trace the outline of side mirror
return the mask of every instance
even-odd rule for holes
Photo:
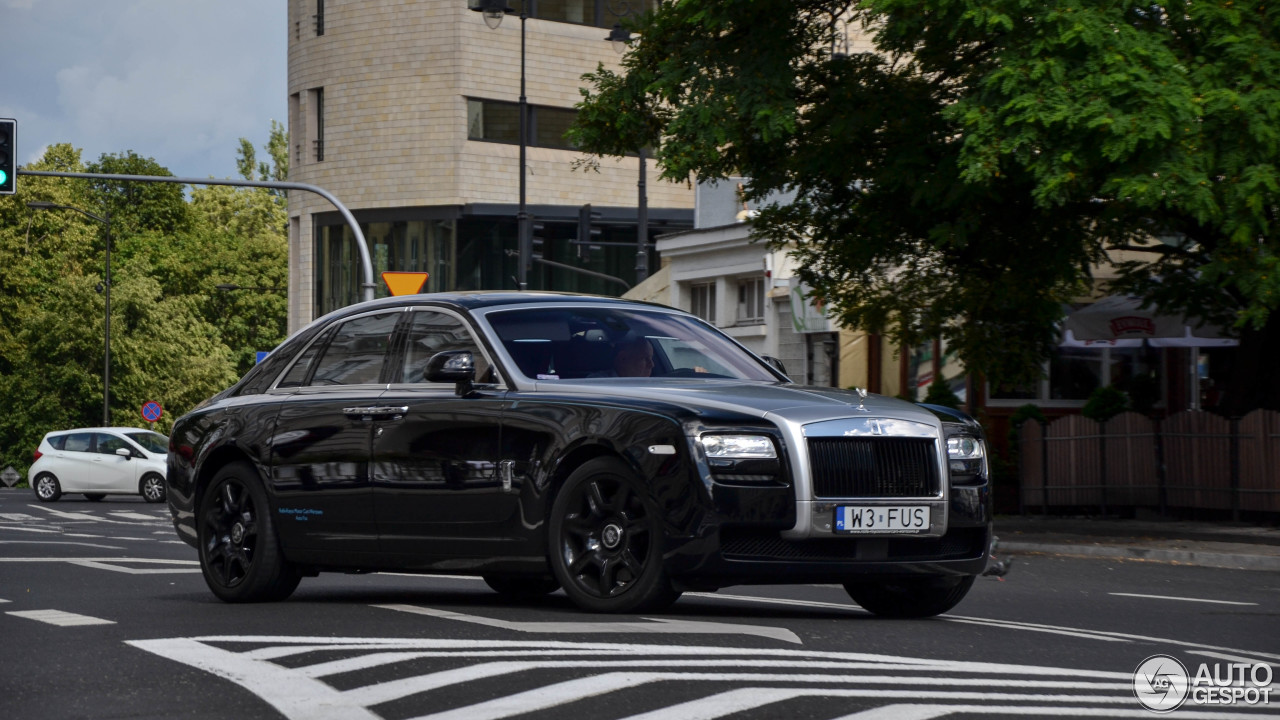
[[[116,455],[127,458],[132,458],[132,452],[127,448],[118,448],[115,452]]]
[[[475,375],[475,364],[473,354],[466,350],[453,350],[437,353],[428,360],[424,373],[424,378],[429,382],[456,382],[456,391],[459,396],[465,396],[471,393]]]
[[[768,365],[784,375],[788,375],[784,365],[781,360],[775,357],[766,355],[761,357]]]

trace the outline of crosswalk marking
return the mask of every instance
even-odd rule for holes
[[[213,636],[129,641],[136,647],[239,683],[289,718],[377,718],[382,710],[394,706],[400,719],[415,706],[421,714],[412,720],[495,720],[554,710],[573,704],[577,713],[620,720],[708,720],[757,713],[772,717],[795,702],[825,702],[830,720],[879,720],[886,717],[930,720],[956,714],[1145,717],[1132,695],[1132,673],[795,649],[576,642],[262,636]],[[483,700],[458,706],[452,700],[461,686],[477,687],[475,683],[489,683]],[[652,700],[614,704],[610,694],[636,688],[654,688],[641,696]],[[663,707],[664,685],[679,684],[678,700]],[[619,708],[627,717],[600,714],[592,703]],[[1186,718],[1217,718],[1217,714],[1191,711]],[[805,704],[806,714],[818,717],[812,704]],[[698,687],[707,691],[689,700]]]
[[[57,610],[47,609],[46,610],[10,611],[6,614],[64,627],[93,625],[116,624],[113,621]]]

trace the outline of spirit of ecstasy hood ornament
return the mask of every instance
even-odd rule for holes
[[[868,390],[859,387],[855,389],[860,398],[859,403],[856,408],[859,411],[868,412],[867,408],[865,408],[865,401],[868,395]]]

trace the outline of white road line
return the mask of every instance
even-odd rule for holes
[[[518,632],[553,634],[558,633],[582,634],[593,633],[609,634],[630,633],[688,634],[743,634],[769,638],[797,644],[803,643],[796,634],[788,629],[775,627],[660,618],[640,618],[644,622],[612,621],[586,622],[515,622],[426,607],[402,604],[372,605],[372,607],[476,624]]]
[[[1093,631],[1082,629],[1057,629],[1041,627],[1031,627],[1018,624],[995,622],[987,620],[950,617],[943,617],[945,621],[956,623],[999,627],[1009,629],[1025,630],[1051,634],[1055,634],[1094,640],[1113,642],[1131,642],[1123,638],[1110,637]]]
[[[100,516],[85,512],[67,512],[48,507],[36,505],[28,506],[62,519],[76,521],[89,521],[97,523],[119,524],[136,525],[136,523],[129,521],[116,520],[108,517]]]
[[[5,599],[0,599],[0,603],[8,603],[12,601]]]
[[[7,544],[33,544],[42,546],[55,545],[70,545],[108,550],[124,550],[120,546],[74,541],[38,540],[8,540],[6,541],[0,541],[0,545]],[[16,559],[8,558],[0,558],[0,561],[10,561]]]
[[[189,573],[197,573],[201,571],[199,567],[189,567],[198,565],[198,561],[152,560],[132,560],[128,562],[175,563],[183,564],[188,567],[172,568],[132,568],[94,560],[77,560],[69,563],[88,568],[105,570],[134,575]]]
[[[972,715],[983,717],[998,715],[1017,715],[1072,717],[1140,718],[1151,720],[1153,712],[1142,709],[1123,709],[1058,706],[1009,707],[961,704],[951,705],[935,705],[910,703],[889,705],[833,719],[838,720],[932,720],[953,715]],[[1180,720],[1237,720],[1242,716],[1236,712],[1220,712],[1187,710],[1185,706],[1178,710],[1176,717]]]
[[[988,618],[945,614],[938,616],[942,620],[1056,634],[1063,634],[1104,641],[1135,641],[1180,645],[1190,652],[1194,649],[1232,653],[1261,658],[1272,662],[1280,660],[1280,654],[1258,652],[1179,640],[1119,632],[1095,630]],[[687,593],[698,597],[728,599],[732,600],[803,607],[842,608],[863,612],[842,604],[811,601],[796,601],[784,599],[734,595],[724,595],[717,593]]]
[[[0,513],[0,518],[12,521],[19,522],[33,521],[38,519],[34,516],[22,513]]]
[[[110,515],[117,518],[151,521],[162,521],[164,518],[160,515],[148,515],[131,511],[109,511]]]
[[[1112,592],[1107,594],[1115,596],[1180,601],[1206,603],[1242,606],[1257,606],[1258,603],[1195,598],[1131,593]]]
[[[240,654],[213,647],[191,639],[128,641],[131,645],[177,662],[198,668],[241,685],[271,705],[287,718],[315,720],[379,720],[379,716],[365,707],[355,704],[344,698],[342,693],[325,683],[305,677],[288,669],[264,662],[246,662]]]
[[[1243,663],[1251,665],[1260,664],[1265,664],[1267,661],[1253,657],[1208,651],[1196,650],[1186,650],[1187,654],[1206,657],[1238,663]]]
[[[59,530],[55,529],[24,526],[0,526],[0,529],[34,533],[58,534]]]
[[[6,614],[38,621],[62,627],[113,624],[117,624],[113,621],[77,614],[62,611],[48,609],[50,610],[10,611]]]

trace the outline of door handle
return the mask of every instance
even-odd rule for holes
[[[386,419],[397,420],[402,418],[409,410],[409,406],[366,406],[364,407],[348,407],[343,409],[343,413],[348,416],[359,419]]]

